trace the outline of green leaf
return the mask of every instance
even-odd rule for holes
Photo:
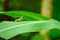
[[[0,13],[1,14],[7,15],[13,17],[14,18],[18,18],[22,16],[23,16],[25,20],[48,20],[49,18],[43,16],[37,13],[24,11],[9,11],[11,12]]]
[[[55,28],[55,29],[50,30],[47,34],[51,37],[49,38],[53,38],[54,39],[60,37],[60,29]]]
[[[28,21],[16,22],[11,22],[5,21],[0,23],[0,37],[7,39],[9,39],[19,34],[25,33],[28,32],[38,32],[46,30],[49,30],[55,28],[59,28],[60,26],[60,22],[59,22],[55,20],[46,20],[44,21]],[[57,26],[57,24],[58,24],[58,25]]]

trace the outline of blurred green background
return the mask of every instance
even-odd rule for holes
[[[40,2],[42,1],[38,0],[0,0],[0,5],[1,3],[0,7],[0,11],[4,10],[5,11],[21,11],[21,10],[25,11],[29,11],[36,12],[40,13],[40,7],[41,9]]]
[[[53,0],[53,16],[55,19],[60,20],[60,0]]]

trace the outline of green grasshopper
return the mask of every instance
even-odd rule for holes
[[[19,17],[21,18],[15,19],[15,22],[18,22],[23,20],[24,16]]]

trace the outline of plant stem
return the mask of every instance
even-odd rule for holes
[[[8,8],[9,0],[5,0],[4,7],[4,11],[8,11]]]
[[[42,15],[47,17],[50,18],[52,17],[52,0],[43,0],[42,3],[42,12],[41,10]]]
[[[50,40],[50,38],[47,34],[48,31],[41,31],[40,33],[43,37],[44,35],[45,40]]]
[[[42,15],[47,17],[50,18],[52,17],[52,0],[43,0],[42,3],[42,12],[41,10]],[[49,32],[46,30],[47,31],[42,31],[39,33],[45,37],[45,40],[50,40],[49,36],[45,33]]]

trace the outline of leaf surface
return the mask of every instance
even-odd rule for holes
[[[43,21],[25,21],[17,22],[13,22],[5,21],[0,23],[0,37],[7,39],[11,38],[19,34],[25,33],[28,32],[37,32],[41,31],[48,30],[55,28],[59,28],[60,26],[60,22],[53,20],[47,20]]]

